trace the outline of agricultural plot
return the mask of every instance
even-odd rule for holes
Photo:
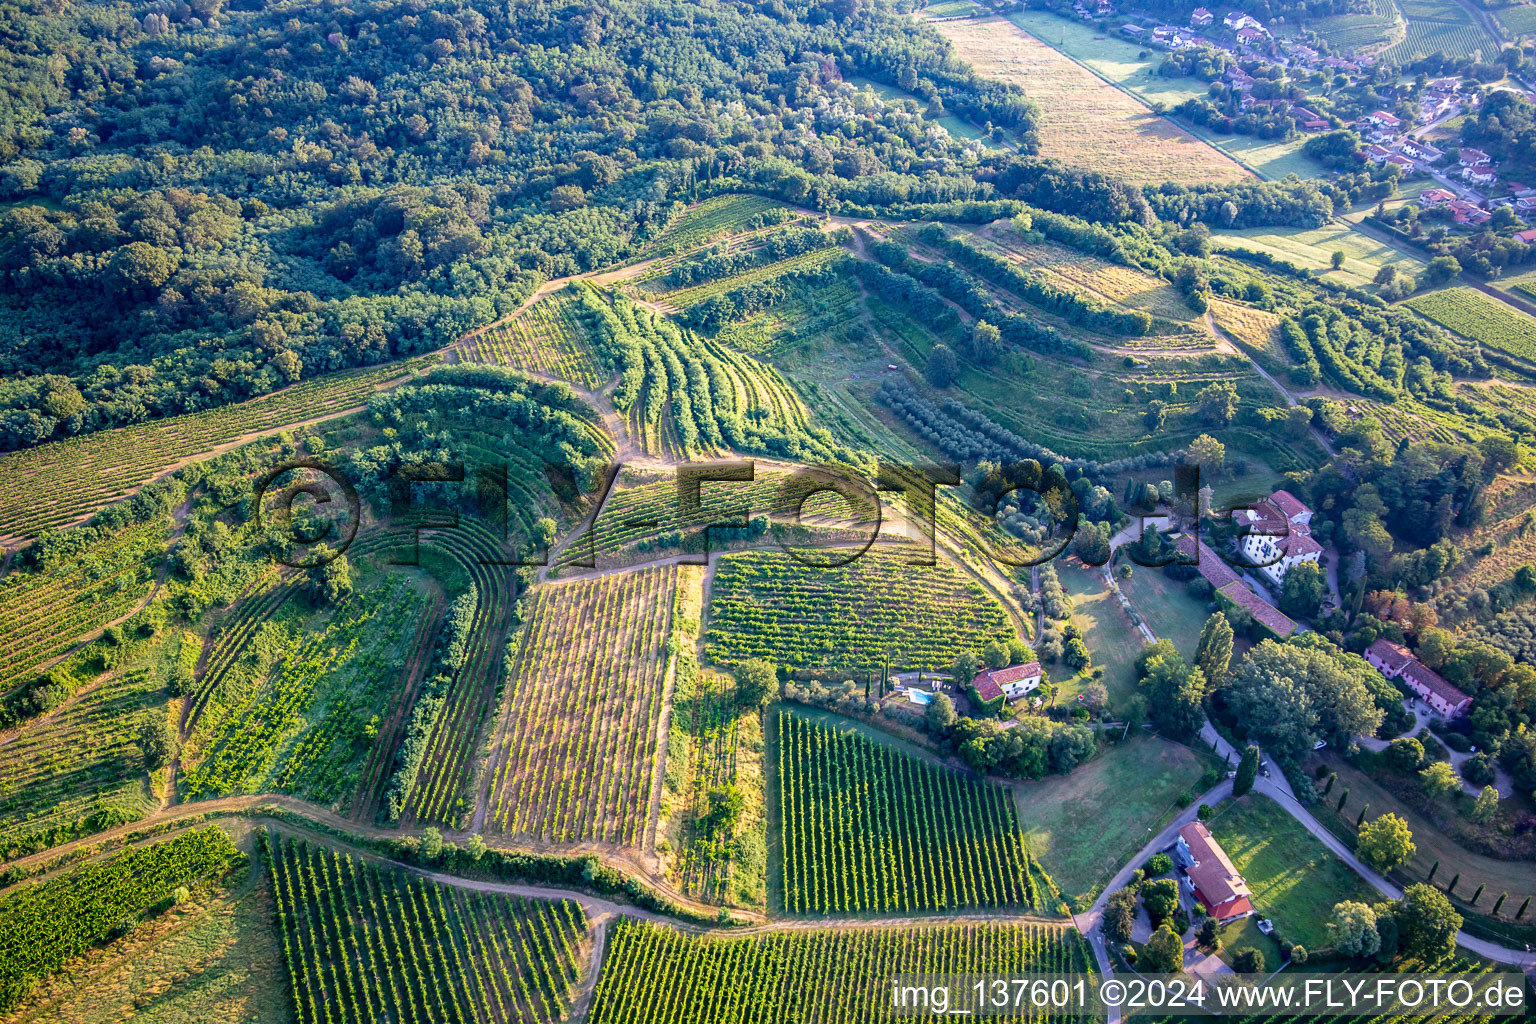
[[[1280,334],[1281,315],[1219,298],[1213,298],[1210,303],[1210,311],[1217,326],[1236,344],[1272,374],[1282,374],[1290,368],[1291,360]]]
[[[142,715],[166,712],[164,677],[154,664],[109,674],[103,682],[58,711],[24,725],[14,737],[0,745],[0,861],[70,840],[79,831],[94,830],[122,820],[135,820],[159,805],[151,794],[136,737]]]
[[[760,221],[777,221],[786,210],[781,204],[758,195],[723,194],[705,199],[686,210],[662,235],[647,248],[648,253],[671,254],[695,248],[721,235],[732,234],[755,227]]]
[[[1352,49],[1371,50],[1403,39],[1405,28],[1402,15],[1392,0],[1370,0],[1366,10],[1359,12],[1306,20],[1307,26],[1344,52]]]
[[[628,846],[644,845],[656,781],[657,749],[670,657],[667,651],[679,585],[680,567],[668,566],[544,586],[531,594],[529,617],[509,686],[487,827],[510,834],[560,842],[596,841]]]
[[[712,586],[705,652],[712,661],[728,666],[753,658],[764,658],[803,669],[831,671],[889,664],[890,670],[931,669],[950,665],[961,651],[979,652],[990,640],[1007,640],[1015,634],[1005,610],[977,584],[942,559],[932,566],[909,564],[914,552],[871,549],[844,566],[828,568],[812,567],[783,552],[746,552],[720,556]]]
[[[1225,230],[1212,234],[1213,247],[1219,252],[1225,249],[1246,249],[1258,251],[1311,270],[1326,279],[1369,289],[1380,267],[1389,263],[1407,274],[1417,276],[1424,272],[1425,264],[1411,254],[1359,231],[1345,221],[1337,220],[1316,228],[1278,228],[1274,227]],[[1332,254],[1337,251],[1345,252],[1344,265],[1336,271],[1332,267]]]
[[[299,1024],[349,1024],[374,1021],[555,1022],[564,1020],[588,953],[587,924],[583,910],[575,903],[527,900],[425,882],[316,845],[282,837],[268,841],[280,931],[291,984],[294,1014]]]
[[[1536,319],[1505,304],[1489,298],[1469,288],[1458,287],[1425,293],[1407,300],[1405,304],[1450,330],[1479,343],[1536,364]]]
[[[708,524],[742,523],[765,516],[776,522],[792,521],[801,496],[790,483],[791,474],[758,466],[753,481],[705,481],[700,484],[697,513],[685,511],[677,479],[666,476],[615,488],[594,523],[553,559],[560,566],[591,564],[601,568],[613,567],[659,550],[677,549],[697,553],[705,551],[703,531]],[[876,523],[859,492],[853,492],[848,520],[841,525],[861,538],[867,538]],[[715,528],[710,531],[713,550],[739,539],[747,539],[752,531]],[[840,534],[825,530],[827,540],[835,540]]]
[[[1523,5],[1506,7],[1497,11],[1494,16],[1513,37],[1520,37],[1536,33],[1536,5],[1524,4]]]
[[[1407,24],[1406,38],[1382,51],[1380,57],[1404,64],[1438,52],[1458,58],[1472,57],[1479,53],[1484,60],[1494,59],[1501,49],[1500,41],[1490,36],[1470,10],[1455,0],[1394,0]]]
[[[828,245],[823,247],[758,266],[736,275],[665,293],[661,300],[673,309],[683,309],[712,297],[735,289],[780,277],[793,272],[811,270],[843,257],[843,252],[835,246]]]
[[[847,275],[838,275],[832,282],[811,285],[797,291],[795,297],[772,308],[722,326],[715,331],[714,340],[724,347],[750,356],[765,357],[804,343],[836,334],[859,320],[861,316],[858,291]]]
[[[1093,954],[1073,928],[1033,922],[991,922],[891,928],[801,929],[746,936],[691,935],[672,928],[625,920],[614,925],[589,1020],[594,1024],[704,1024],[723,1020],[738,1024],[776,1024],[785,1020],[866,1024],[892,1020],[890,979],[901,974],[986,972],[999,973],[1094,973]],[[906,1017],[917,1022],[955,1019],[938,1015]],[[1040,1021],[1067,1020],[1066,1016],[1048,1016]]]
[[[224,873],[239,854],[227,834],[213,825],[148,846],[131,849],[105,861],[93,863],[47,881],[25,884],[0,897],[0,971],[0,1013],[11,1010],[43,978],[65,966],[74,957],[88,950],[126,920],[130,922],[173,893],[175,889]]]
[[[1240,164],[1156,114],[1148,106],[1012,23],[999,19],[966,19],[935,24],[935,28],[955,45],[958,53],[983,76],[1018,85],[1041,106],[1039,130],[1041,155],[1058,158],[1069,164],[1096,168],[1139,185],[1175,181],[1187,184],[1229,183],[1252,177]]]
[[[35,988],[15,1015],[31,1024],[117,1024],[130,1018],[137,1024],[264,1024],[292,1020],[291,993],[275,924],[276,912],[265,866],[251,861],[246,870],[233,870],[215,885],[193,888],[187,901],[149,919],[132,931],[71,962],[68,971],[52,975]]]
[[[182,461],[228,446],[246,437],[330,415],[364,404],[369,396],[388,383],[422,370],[437,358],[430,356],[309,380],[263,397],[206,411],[108,430],[0,456],[0,541],[36,536],[43,530],[73,522],[131,492]]]
[[[69,650],[79,640],[132,610],[150,591],[169,531],[164,520],[136,525],[81,546],[62,544],[48,548],[40,565],[17,568],[0,580],[0,693],[25,680],[32,670]]]
[[[1038,890],[1007,789],[980,783],[871,740],[852,729],[835,729],[782,710],[777,717],[777,787],[783,909],[792,913],[913,912],[975,907],[1049,908],[1054,894]]]
[[[397,670],[416,641],[423,601],[407,581],[395,576],[347,600],[320,631],[302,631],[290,641],[280,663],[267,680],[208,733],[214,738],[192,761],[184,776],[184,791],[189,798],[244,792],[287,792],[330,805],[354,794],[360,779],[360,761],[380,723],[375,710],[388,704],[389,695],[400,682]]]
[[[493,326],[467,340],[461,350],[466,359],[509,366],[529,373],[562,379],[589,391],[597,388],[607,377],[607,373],[587,344],[584,327],[577,314],[579,305],[568,288],[535,302],[511,321]]]

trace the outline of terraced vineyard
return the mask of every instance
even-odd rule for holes
[[[227,834],[213,825],[148,846],[131,849],[110,859],[88,865],[43,882],[24,885],[0,897],[0,984],[0,1012],[10,1011],[40,979],[57,970],[107,936],[110,931],[172,895],[174,889],[223,872],[239,854]]]
[[[1536,364],[1536,320],[1507,305],[1488,298],[1469,288],[1452,288],[1422,294],[1408,300],[1405,304],[1457,334]]]
[[[387,694],[398,685],[397,668],[414,643],[420,623],[421,598],[406,580],[396,576],[347,600],[320,632],[303,631],[289,643],[281,662],[268,679],[209,732],[211,743],[189,760],[182,784],[187,797],[270,791],[294,793],[328,804],[355,793],[360,776],[359,756],[366,746],[375,709],[388,703]]]
[[[231,709],[223,706],[239,697],[236,689],[244,690],[250,681],[249,650],[264,625],[274,617],[297,591],[303,577],[297,574],[284,576],[274,567],[251,584],[233,604],[231,613],[221,622],[204,651],[201,665],[197,667],[197,682],[186,703],[183,731],[194,745],[206,740],[210,723],[224,721]]]
[[[437,358],[430,356],[313,379],[263,397],[210,410],[99,432],[0,456],[0,540],[35,536],[45,529],[75,521],[129,493],[181,461],[228,444],[247,435],[321,417],[365,403],[368,397],[389,382],[422,370]]]
[[[844,567],[813,568],[782,552],[744,552],[720,556],[712,586],[706,649],[709,659],[726,666],[761,657],[802,668],[828,670],[880,665],[888,659],[891,670],[947,667],[961,651],[978,652],[989,640],[1010,638],[1014,633],[1004,609],[980,587],[942,559],[935,566],[908,565],[912,552],[871,549]]]
[[[564,1020],[588,955],[587,922],[580,907],[568,901],[550,902],[479,893],[425,882],[301,840],[280,837],[266,842],[296,1020],[301,1024],[389,1021],[520,1022],[554,1022]]]
[[[812,269],[826,264],[843,256],[843,252],[835,246],[827,246],[750,269],[743,273],[666,293],[662,298],[665,303],[675,309],[683,309],[716,295],[748,285],[770,280],[792,272]]]
[[[736,194],[722,194],[701,201],[684,212],[647,250],[652,253],[670,253],[687,251],[721,235],[735,233],[747,229],[757,220],[774,217],[777,211],[786,210],[781,204],[760,196]]]
[[[871,740],[851,728],[835,729],[784,710],[777,715],[779,841],[784,910],[793,913],[915,912],[974,907],[1050,908],[1054,896],[1037,883],[1007,789],[974,781]]]
[[[900,974],[981,973],[1093,973],[1093,958],[1084,941],[1073,928],[1030,922],[992,922],[894,928],[812,929],[744,936],[700,936],[661,926],[624,920],[613,926],[589,1021],[593,1024],[776,1024],[787,1021],[869,1024],[899,1019],[927,1022],[954,1018],[941,1015],[892,1018],[890,982]],[[1068,1020],[1067,1015],[1030,1016],[1030,1020]]]
[[[149,666],[109,674],[102,683],[62,709],[24,725],[14,737],[0,745],[0,861],[72,839],[77,832],[110,821],[136,819],[159,805],[146,783],[142,756],[135,740],[142,714],[164,713],[165,691],[163,678]]]
[[[607,373],[586,343],[585,328],[578,316],[579,304],[570,288],[535,302],[511,321],[489,328],[466,341],[461,350],[467,360],[507,365],[526,372],[566,380],[586,390],[596,389],[607,377]]]
[[[1469,10],[1454,0],[1395,0],[1408,26],[1406,38],[1381,52],[1380,57],[1405,64],[1417,58],[1440,53],[1468,59],[1479,52],[1484,60],[1494,60],[1501,47],[1500,41],[1490,36]]]
[[[17,567],[0,580],[0,694],[25,680],[32,670],[69,650],[80,637],[95,631],[130,611],[150,591],[170,530],[164,520],[136,525],[115,533],[108,533],[82,546],[72,544],[49,550],[42,565]]]
[[[681,569],[675,565],[601,576],[595,579],[551,584],[534,590],[506,702],[505,719],[493,761],[496,766],[487,829],[554,842],[596,841],[628,846],[643,845],[655,790],[660,722]]]

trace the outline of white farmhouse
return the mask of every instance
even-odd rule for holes
[[[1311,510],[1286,490],[1278,490],[1252,508],[1239,510],[1233,513],[1234,522],[1246,526],[1249,531],[1242,539],[1240,548],[1244,555],[1277,585],[1282,583],[1289,568],[1301,561],[1318,561],[1323,549],[1310,533]]]

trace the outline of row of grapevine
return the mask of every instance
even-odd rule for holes
[[[705,199],[685,211],[647,249],[666,254],[685,252],[720,236],[780,223],[793,217],[791,211],[772,200],[760,196],[739,194],[722,194]]]
[[[1012,634],[1009,618],[999,603],[945,560],[929,566],[909,564],[910,553],[870,549],[846,565],[833,568],[811,567],[783,552],[743,552],[720,556],[712,586],[710,620],[705,639],[709,659],[728,666],[759,657],[817,670],[880,665],[888,661],[891,669],[933,669],[950,665],[961,651],[978,651],[991,640],[1007,640]]]
[[[1039,901],[1030,884],[1027,853],[1008,790],[977,782],[867,739],[853,729],[833,729],[788,712],[778,713],[777,791],[784,907],[791,912],[921,911],[990,906],[1032,907]]]
[[[175,889],[205,877],[221,874],[239,854],[227,834],[213,825],[148,846],[131,849],[103,862],[93,863],[47,881],[24,885],[0,897],[0,1013],[14,1008],[35,983],[109,935],[113,929],[172,895]]]
[[[176,463],[251,435],[358,406],[383,385],[423,369],[437,358],[429,356],[312,379],[262,397],[209,410],[107,430],[0,456],[0,536],[28,537],[78,519],[136,489]]]
[[[793,272],[816,267],[840,257],[843,253],[837,247],[829,245],[754,267],[736,275],[709,281],[667,293],[663,300],[672,308],[681,309],[705,300],[710,297],[746,285],[773,279]]]
[[[1504,303],[1491,299],[1468,288],[1453,288],[1425,293],[1408,300],[1405,304],[1457,334],[1531,362],[1536,362],[1536,319]]]
[[[133,526],[35,568],[19,568],[0,579],[0,693],[11,688],[33,670],[70,649],[80,639],[130,611],[151,589],[155,569],[163,556],[169,526],[162,520]]]
[[[595,390],[608,374],[586,343],[584,329],[574,310],[575,301],[571,291],[563,291],[534,303],[512,320],[492,327],[465,341],[463,356],[473,361],[503,364],[533,373],[567,380],[587,390]]]
[[[498,539],[480,522],[464,516],[455,528],[424,536],[422,540],[466,568],[476,588],[478,600],[470,638],[470,650],[462,668],[457,673],[431,731],[419,774],[405,804],[405,819],[422,823],[449,823],[461,820],[470,810],[476,743],[494,709],[502,667],[502,652],[517,594],[517,583],[509,567],[496,563],[505,558]]]
[[[185,730],[193,729],[207,710],[210,700],[216,700],[262,625],[273,617],[296,591],[303,577],[297,574],[284,577],[275,567],[250,585],[235,602],[228,617],[222,620],[203,659],[185,714]]]
[[[945,1016],[897,1016],[892,1006],[891,983],[898,975],[984,973],[1092,973],[1092,957],[1085,942],[1073,928],[1030,922],[963,923],[894,928],[800,929],[747,936],[706,936],[686,934],[670,927],[624,920],[613,926],[589,1021],[593,1024],[774,1024],[791,1021],[819,1024],[868,1024],[896,1019],[943,1020]],[[1031,1020],[1070,1020],[1069,1016],[1052,1014]]]
[[[600,841],[632,846],[644,842],[654,784],[659,722],[678,568],[666,566],[548,585],[535,591],[506,702],[506,720],[493,761],[496,767],[488,829],[560,842]]]
[[[280,836],[264,840],[298,1024],[361,1024],[365,1022],[466,1024],[488,1022],[554,1022],[564,1019],[587,956],[587,923],[581,907],[568,901],[548,902],[474,892],[458,887],[433,884],[303,841]]]
[[[182,779],[188,798],[272,789],[309,796],[326,804],[351,793],[356,784],[358,747],[375,708],[397,684],[395,652],[413,639],[419,626],[421,599],[409,581],[397,576],[352,596],[333,614],[323,631],[301,634],[294,639],[267,681],[207,731],[214,738]]]

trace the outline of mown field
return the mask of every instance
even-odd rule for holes
[[[1041,107],[1040,153],[1072,164],[1098,168],[1140,185],[1176,181],[1192,184],[1238,181],[1251,176],[1239,164],[1155,114],[1141,102],[1103,80],[1011,22],[999,19],[969,19],[942,23],[935,26],[983,76],[1020,85]]]
[[[1390,263],[1409,275],[1422,274],[1424,263],[1402,250],[1364,234],[1343,221],[1334,221],[1319,228],[1275,228],[1224,230],[1214,233],[1213,242],[1217,250],[1230,246],[1261,251],[1314,271],[1324,278],[1368,289],[1380,266]],[[1331,256],[1336,251],[1345,252],[1345,262],[1339,270],[1332,269]]]

